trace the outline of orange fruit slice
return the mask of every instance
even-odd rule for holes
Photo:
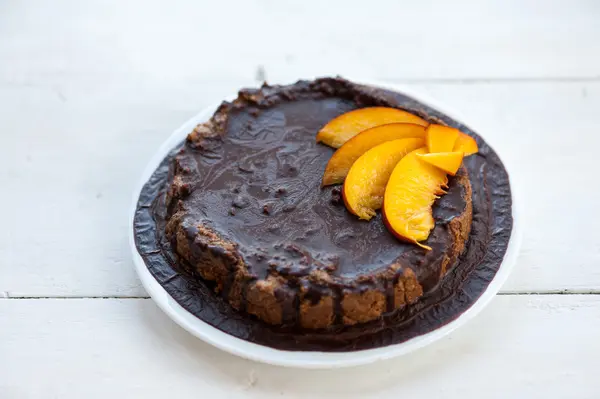
[[[435,224],[432,212],[432,205],[438,196],[445,193],[443,188],[447,186],[447,174],[440,169],[420,160],[419,155],[428,153],[426,148],[420,148],[408,154],[399,161],[392,172],[385,190],[382,212],[384,222],[389,231],[399,239],[414,243],[426,249],[432,249],[428,246],[418,243],[427,239]]]
[[[377,210],[381,208],[385,189],[389,178],[395,166],[405,155],[413,150],[419,139],[400,139],[385,142],[372,148],[359,157],[352,166],[345,180],[342,192],[344,201],[348,210],[362,219],[368,220],[375,216]]]
[[[450,175],[454,176],[460,167],[464,156],[463,152],[438,152],[440,153],[418,154],[418,156],[421,160],[439,168]]]
[[[464,133],[460,132],[453,147],[452,152],[463,152],[465,156],[474,154],[478,152],[478,147],[476,141],[470,136]]]
[[[327,145],[334,148],[339,148],[347,141],[359,133],[367,129],[377,126],[390,123],[411,123],[423,126],[429,125],[425,120],[415,115],[403,110],[387,107],[369,107],[355,110],[345,113],[329,121],[318,133],[316,137],[316,142],[322,142]]]
[[[456,140],[460,132],[458,129],[440,125],[432,124],[427,127],[426,134],[426,139],[428,152],[432,153],[439,152],[448,152],[452,151]]]
[[[322,181],[322,186],[342,183],[355,161],[367,151],[387,141],[408,138],[414,138],[405,142],[409,152],[424,145],[425,128],[419,125],[402,123],[396,123],[378,126],[364,131],[355,136],[348,141],[337,150],[330,159],[325,169]]]

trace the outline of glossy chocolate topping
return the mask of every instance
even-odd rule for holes
[[[312,82],[299,82],[295,85],[242,92],[242,96],[250,99],[240,104],[226,104],[220,108],[227,113],[224,134],[174,152],[157,170],[142,191],[134,223],[136,244],[150,271],[171,296],[189,311],[210,324],[237,337],[272,347],[293,350],[355,350],[383,346],[404,341],[437,328],[455,318],[471,306],[491,281],[504,256],[512,226],[510,189],[506,172],[493,150],[467,127],[426,106],[398,93],[355,84],[341,79],[322,79]],[[432,122],[439,122],[459,128],[477,139],[481,151],[464,162],[472,188],[473,223],[465,254],[438,286],[439,267],[437,260],[446,250],[448,232],[445,226],[464,210],[464,187],[451,180],[449,193],[434,205],[436,227],[427,243],[434,248],[429,252],[398,241],[387,232],[379,216],[368,222],[360,221],[346,211],[340,198],[339,188],[319,188],[322,172],[333,150],[314,142],[316,131],[330,119],[353,108],[378,105],[404,108]],[[250,271],[259,279],[272,272],[301,276],[310,268],[321,267],[346,286],[360,274],[368,275],[398,259],[415,266],[427,294],[415,304],[371,322],[324,331],[299,331],[295,328],[271,326],[237,311],[214,293],[211,285],[183,273],[164,235],[166,221],[175,210],[165,204],[166,183],[169,179],[168,166],[174,158],[196,178],[185,183],[186,197],[179,204],[192,219],[187,225],[206,224],[228,240],[236,243]]]
[[[413,266],[419,281],[423,281],[425,291],[433,288],[439,280],[441,259],[454,242],[448,238],[447,224],[465,211],[465,187],[456,184],[456,179],[450,178],[448,193],[433,206],[436,226],[426,244],[432,247],[432,251],[427,251],[415,245],[399,241],[385,227],[380,213],[370,221],[361,221],[345,209],[340,192],[340,186],[320,188],[323,172],[335,149],[315,142],[316,133],[331,119],[353,109],[376,104],[377,98],[367,96],[357,99],[354,92],[346,91],[340,81],[323,81],[251,91],[241,95],[241,102],[221,107],[215,118],[225,120],[218,138],[202,142],[200,148],[191,139],[177,156],[178,163],[191,169],[188,194],[182,200],[188,226],[207,225],[221,237],[235,243],[251,274],[258,279],[264,279],[270,274],[299,276],[306,275],[314,268],[323,269],[338,283],[348,287],[357,287],[356,276],[369,276],[372,271],[384,269],[394,262]],[[193,241],[196,230],[189,230],[189,238]]]

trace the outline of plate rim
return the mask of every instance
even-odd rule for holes
[[[522,237],[520,222],[519,204],[515,199],[515,183],[511,176],[511,170],[498,155],[507,171],[511,190],[513,224],[505,255],[494,277],[477,300],[465,311],[452,321],[436,329],[403,342],[382,347],[356,351],[340,352],[305,351],[291,351],[276,349],[253,343],[230,335],[212,326],[193,315],[176,302],[151,274],[136,247],[134,229],[134,219],[140,194],[145,184],[165,157],[198,124],[207,120],[222,102],[207,106],[173,132],[162,144],[147,164],[133,193],[133,198],[129,216],[129,240],[135,269],[146,291],[163,312],[177,324],[196,337],[228,353],[251,360],[278,366],[314,369],[323,369],[356,366],[405,355],[441,339],[465,324],[482,311],[493,299],[507,279],[516,264]],[[460,113],[418,91],[403,85],[370,80],[351,80],[357,83],[392,90],[406,95],[443,113],[457,121],[463,123]],[[226,102],[235,99],[234,95],[225,98]],[[494,149],[493,143],[486,141]]]

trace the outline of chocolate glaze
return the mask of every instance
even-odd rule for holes
[[[438,327],[459,315],[477,298],[495,274],[506,248],[512,224],[510,191],[507,175],[495,153],[468,128],[401,94],[357,85],[340,79],[325,79],[314,82],[298,82],[293,93],[274,88],[275,96],[266,96],[253,107],[240,107],[230,110],[225,139],[212,141],[199,151],[178,152],[181,164],[196,170],[201,179],[190,183],[187,201],[201,219],[208,221],[222,234],[238,244],[250,270],[259,278],[264,278],[271,268],[281,274],[300,276],[315,263],[327,269],[343,284],[400,258],[411,264],[420,263],[426,266],[415,271],[427,274],[425,291],[430,292],[416,304],[385,316],[375,322],[323,332],[300,331],[296,328],[269,326],[235,311],[198,279],[188,277],[186,271],[171,266],[177,263],[163,235],[165,218],[164,190],[170,156],[157,170],[142,192],[135,221],[136,243],[152,274],[181,305],[205,321],[235,336],[274,347],[297,350],[344,350],[369,348],[399,342]],[[465,161],[473,189],[473,222],[467,250],[456,267],[451,270],[436,290],[438,280],[431,260],[443,253],[446,239],[443,226],[464,209],[463,188],[451,182],[449,193],[434,205],[435,228],[428,243],[435,249],[428,254],[413,245],[400,243],[387,232],[379,217],[366,224],[348,214],[340,201],[338,188],[319,189],[320,176],[333,150],[314,143],[314,134],[328,120],[353,108],[371,105],[395,106],[406,109],[430,120],[454,126],[476,137],[481,152]],[[318,287],[311,286],[307,296],[316,303],[321,296]],[[335,97],[326,89],[336,85]]]
[[[434,209],[436,226],[426,243],[434,250],[427,251],[415,245],[398,241],[385,227],[380,214],[369,222],[362,221],[348,212],[339,199],[339,187],[320,188],[322,173],[335,150],[315,142],[315,133],[331,119],[353,109],[377,104],[378,99],[372,95],[357,96],[358,90],[345,80],[324,79],[313,82],[301,82],[288,86],[264,86],[257,90],[244,90],[233,103],[224,103],[214,115],[209,127],[200,134],[193,133],[176,157],[177,178],[185,184],[185,193],[177,197],[177,211],[185,214],[183,222],[190,226],[187,236],[190,246],[194,246],[197,225],[209,226],[219,237],[235,244],[237,254],[242,258],[252,278],[263,280],[270,275],[293,277],[291,284],[303,284],[294,278],[307,276],[316,269],[324,270],[330,277],[329,281],[346,290],[357,291],[381,282],[373,275],[374,271],[384,272],[394,262],[412,267],[419,281],[425,281],[424,291],[432,289],[439,282],[442,259],[455,244],[448,234],[448,223],[465,212],[466,189],[451,178],[449,192],[438,201]]]

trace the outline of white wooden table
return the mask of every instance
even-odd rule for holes
[[[0,0],[0,357],[0,398],[292,398],[600,398],[600,217],[598,209],[600,126],[600,3],[596,1],[409,1],[202,1]],[[265,76],[269,82],[291,82],[298,78],[334,74],[365,77],[409,85],[452,106],[468,118],[467,122],[489,139],[511,167],[523,210],[524,240],[515,272],[488,309],[465,327],[433,345],[408,356],[364,367],[326,371],[303,371],[272,367],[232,357],[194,338],[170,321],[147,296],[135,275],[129,253],[127,223],[131,191],[147,160],[169,133],[203,107]]]

